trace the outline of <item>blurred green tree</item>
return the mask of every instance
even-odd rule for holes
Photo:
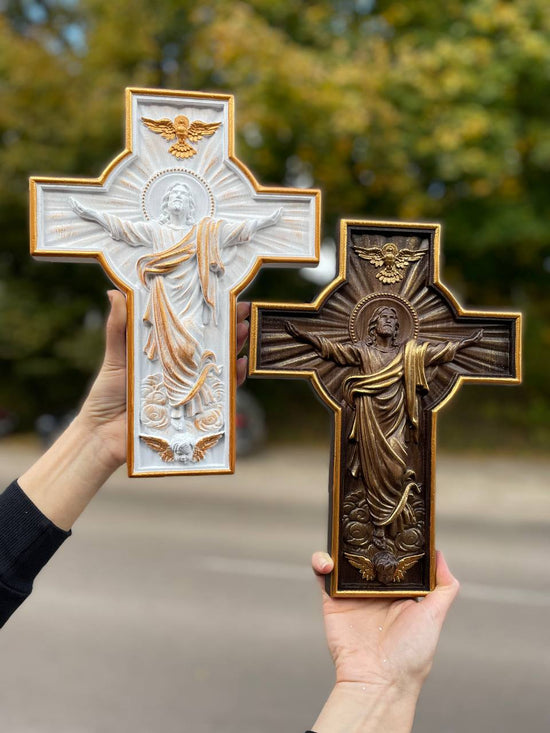
[[[500,391],[465,389],[456,425],[464,421],[463,440],[472,417],[498,429],[505,419],[513,435],[540,442],[549,439],[550,389],[546,376],[550,343],[550,234],[548,229],[550,152],[550,8],[546,0],[449,0],[442,8],[429,0],[404,3],[393,0],[322,0],[296,5],[280,0],[157,0],[154,7],[144,0],[6,0],[0,22],[0,214],[4,239],[0,256],[0,345],[4,376],[0,383],[0,405],[19,412],[24,427],[38,411],[60,411],[74,405],[99,358],[105,279],[96,266],[35,263],[28,255],[26,220],[28,175],[97,175],[122,147],[124,86],[230,91],[237,96],[237,152],[263,183],[322,187],[325,236],[335,230],[337,219],[344,216],[441,220],[445,225],[445,277],[466,305],[522,308],[526,314],[526,385],[503,396]],[[295,272],[261,274],[252,292],[265,298],[310,298],[314,292]],[[269,384],[283,411],[291,409],[292,386]]]

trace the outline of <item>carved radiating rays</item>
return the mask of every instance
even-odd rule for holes
[[[362,259],[349,246],[346,263],[347,281],[339,284],[328,292],[319,308],[313,312],[305,309],[292,315],[296,323],[307,324],[312,333],[318,333],[340,343],[350,341],[349,321],[353,308],[368,294],[372,296],[396,295],[408,303],[417,316],[419,327],[418,339],[437,342],[449,337],[456,340],[468,337],[476,328],[485,327],[483,342],[458,355],[453,363],[440,366],[434,371],[425,405],[432,409],[448,395],[460,374],[475,374],[480,378],[498,377],[514,371],[513,356],[510,352],[510,324],[489,322],[478,314],[460,315],[442,287],[433,279],[434,263],[428,252],[433,249],[435,232],[428,230],[423,237],[412,237],[407,233],[400,234],[390,231],[385,234],[371,234],[370,241],[379,248],[390,237],[399,246],[413,248],[427,255],[409,265],[401,282],[393,284],[382,284],[377,278],[377,268]],[[262,319],[263,349],[261,368],[268,370],[272,366],[278,370],[302,371],[315,370],[323,386],[336,402],[342,402],[341,385],[346,377],[355,371],[345,367],[337,375],[330,364],[300,344],[289,340],[286,333],[280,331],[277,324],[283,314],[266,311]]]

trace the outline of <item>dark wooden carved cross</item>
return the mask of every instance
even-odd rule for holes
[[[331,517],[329,521],[329,549],[336,567],[326,585],[332,596],[423,596],[435,585],[434,484],[436,445],[436,414],[464,381],[514,383],[520,382],[520,314],[465,311],[439,279],[440,226],[436,224],[342,221],[340,239],[339,274],[312,304],[252,304],[250,375],[308,378],[334,416],[331,479]]]

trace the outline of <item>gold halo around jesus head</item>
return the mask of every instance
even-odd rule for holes
[[[349,332],[353,342],[368,340],[368,326],[375,311],[382,306],[392,308],[396,311],[399,322],[398,342],[403,343],[412,338],[417,338],[419,331],[419,319],[416,311],[410,302],[400,296],[391,293],[379,292],[363,297],[355,306],[349,319]]]
[[[215,200],[211,189],[206,181],[195,173],[185,168],[172,168],[159,171],[148,180],[142,192],[141,201],[142,212],[146,220],[158,220],[160,215],[163,196],[176,184],[183,184],[188,190],[193,202],[193,216],[195,223],[208,216],[214,216],[215,210]]]

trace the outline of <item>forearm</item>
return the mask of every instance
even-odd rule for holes
[[[104,447],[100,436],[87,426],[86,420],[79,415],[44,455],[18,479],[21,488],[46,517],[63,530],[69,530],[102,485],[119,465]]]
[[[253,237],[256,232],[261,228],[257,220],[248,220],[235,224],[231,224],[225,221],[222,225],[220,239],[221,247],[229,247],[248,243]]]
[[[409,733],[412,729],[419,691],[413,690],[405,692],[396,688],[374,688],[366,684],[341,682],[336,684],[312,729],[316,733]]]
[[[70,531],[64,531],[54,525],[34,504],[15,481],[0,494],[0,628],[32,591],[34,581],[36,576],[70,534]]]
[[[349,343],[340,344],[322,336],[309,335],[309,339],[311,344],[323,359],[330,360],[342,366],[360,366],[360,357],[359,353],[354,345]]]
[[[447,342],[443,344],[428,344],[426,351],[426,357],[425,366],[436,366],[451,362],[455,358],[456,354],[460,347],[460,342]]]

